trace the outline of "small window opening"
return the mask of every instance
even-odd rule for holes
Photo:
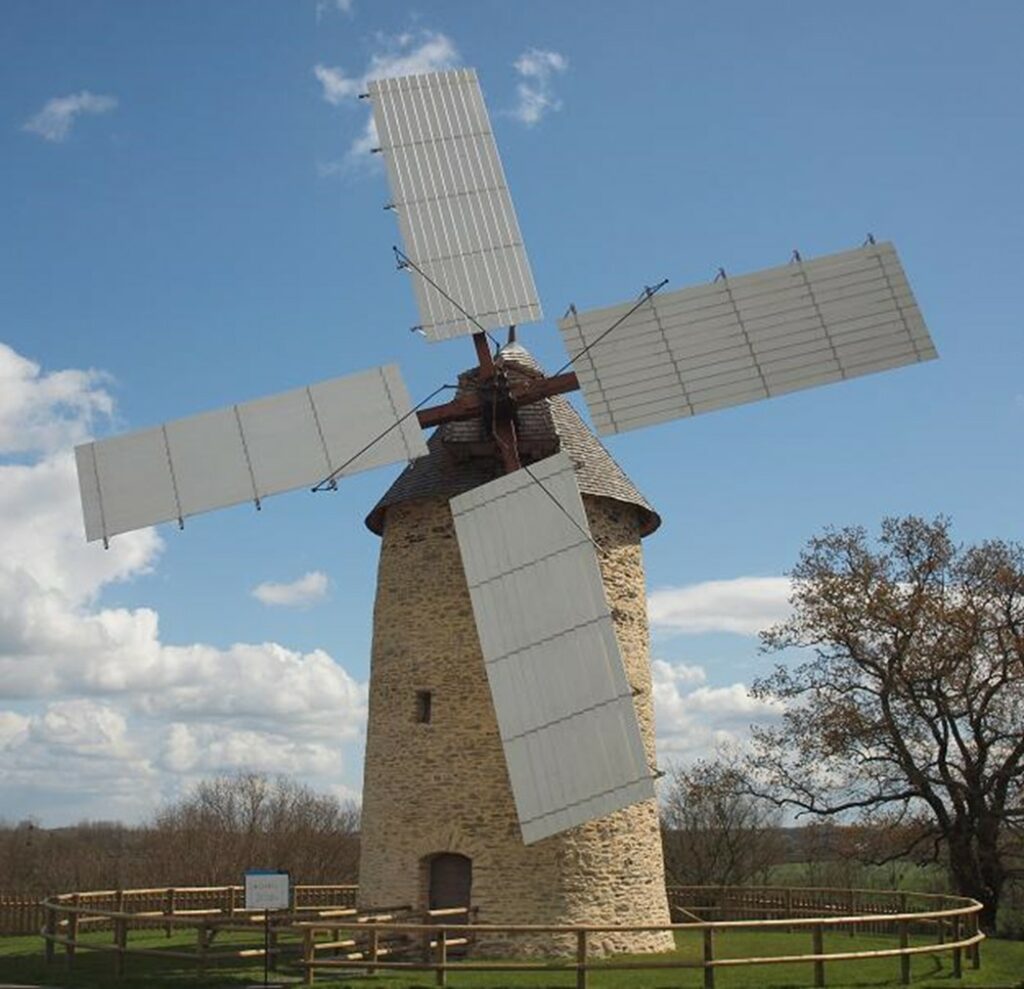
[[[416,721],[419,723],[430,723],[432,712],[432,692],[428,690],[421,690],[416,692]]]

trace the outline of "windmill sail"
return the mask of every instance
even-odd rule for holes
[[[77,446],[75,450],[87,540],[107,539],[118,533],[176,519],[314,484],[345,465],[339,476],[426,455],[427,449],[400,373],[393,364],[175,421],[156,427]]]
[[[561,453],[451,499],[451,507],[523,839],[528,844],[654,795],[653,781],[615,633],[571,460]]]
[[[522,324],[543,318],[525,249],[475,71],[467,69],[371,81],[368,88],[399,225],[407,254],[436,287],[414,272],[412,276],[421,326],[428,338],[436,341],[509,324]],[[479,326],[468,320],[458,306],[474,317]]]
[[[558,323],[568,352],[580,355],[573,364],[598,431],[606,435],[935,358],[937,354],[892,244],[885,243],[818,258],[652,297],[603,340],[598,338],[634,304],[571,313]]]

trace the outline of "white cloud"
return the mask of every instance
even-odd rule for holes
[[[30,735],[33,739],[56,748],[70,750],[79,755],[100,755],[108,757],[116,757],[125,751],[127,722],[124,717],[112,707],[83,698],[59,702],[50,705],[41,717],[34,719],[30,726]]]
[[[510,114],[528,127],[535,125],[549,112],[559,110],[563,104],[554,94],[552,82],[554,76],[565,72],[568,68],[568,59],[558,52],[531,48],[526,51],[515,61],[514,66],[521,79],[516,88],[517,103]]]
[[[252,589],[252,595],[265,605],[299,608],[309,607],[323,600],[326,596],[328,588],[328,579],[325,573],[318,571],[312,571],[289,583],[264,582]]]
[[[81,441],[87,436],[95,418],[109,416],[112,411],[112,398],[102,387],[106,382],[105,376],[93,370],[68,370],[42,374],[39,365],[20,355],[0,341],[0,455],[30,451],[52,452]]]
[[[310,776],[317,775],[328,777],[337,773],[340,767],[335,747],[326,742],[312,742],[297,738],[290,732],[244,729],[240,730],[217,724],[191,725],[173,722],[167,734],[161,756],[163,765],[174,772],[202,776],[218,775],[238,770],[255,771],[269,771],[275,774]]]
[[[0,711],[0,751],[22,743],[25,739],[31,722],[29,717],[10,711]]]
[[[110,112],[117,107],[118,101],[114,96],[98,95],[84,90],[78,93],[50,99],[43,108],[23,125],[24,130],[34,133],[51,142],[62,142],[68,137],[76,117],[82,114],[100,114]]]
[[[350,16],[354,15],[354,0],[319,0],[315,6],[317,22],[330,10],[336,10]]]
[[[769,721],[777,717],[781,710],[778,704],[754,699],[745,684],[735,683],[725,686],[707,686],[704,667],[684,664],[673,664],[657,659],[652,662],[652,678],[658,751],[660,760],[691,761],[698,758],[713,756],[717,750],[741,748],[748,737],[750,724]]]
[[[365,91],[369,80],[440,71],[452,68],[460,63],[460,55],[453,41],[442,33],[424,29],[417,32],[407,32],[397,35],[377,35],[377,46],[362,73],[353,76],[340,67],[317,64],[312,71],[320,84],[323,99],[333,105],[355,104],[357,96]],[[353,140],[342,163],[330,162],[318,165],[318,173],[322,176],[337,174],[367,160],[372,149],[378,146],[379,142],[373,118],[369,115],[358,137]]]
[[[103,386],[107,378],[96,371],[66,370],[43,374],[39,366],[0,342],[0,455],[22,455],[19,462],[0,462],[0,578],[6,590],[0,597],[0,616],[11,602],[14,587],[33,598],[34,608],[77,608],[92,601],[102,586],[148,571],[158,556],[163,543],[152,529],[124,535],[105,553],[84,541],[73,455],[68,446],[86,440],[96,420],[111,416],[113,400]],[[29,623],[42,617],[25,609],[0,624],[0,653],[14,621]]]
[[[333,105],[340,105],[363,92],[363,81],[357,78],[347,77],[341,69],[318,64],[313,69],[315,77],[321,83],[323,99]]]
[[[788,602],[791,591],[790,580],[784,577],[741,577],[728,580],[709,581],[677,588],[671,587],[653,590],[648,599],[649,618],[653,629],[666,632],[689,633],[725,632],[752,635],[786,618],[790,611]]]
[[[323,651],[298,652],[276,643],[236,644],[224,649],[201,643],[170,645],[161,640],[159,616],[152,608],[103,608],[101,594],[113,582],[131,580],[155,568],[164,544],[152,528],[119,536],[108,551],[84,541],[73,455],[66,445],[86,438],[95,421],[113,413],[113,403],[97,372],[71,370],[44,374],[36,364],[0,344],[0,616],[0,785],[7,815],[48,814],[63,822],[89,816],[136,818],[152,812],[162,798],[213,766],[294,772],[315,785],[337,786],[350,761],[346,746],[359,743],[366,715],[366,688]],[[326,576],[313,572],[290,586],[292,603],[315,597],[326,589]]]

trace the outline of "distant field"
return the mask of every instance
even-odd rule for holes
[[[45,965],[41,940],[35,937],[0,938],[0,985],[10,983],[81,989],[143,989],[150,987],[236,987],[262,981],[262,963],[213,968],[199,980],[194,966],[172,960],[128,957],[124,979],[115,979],[111,954],[82,951],[76,956],[73,972],[68,972],[61,952],[53,965]],[[919,989],[952,989],[957,986],[1007,989],[1024,986],[1024,942],[989,940],[982,945],[982,969],[973,972],[966,960],[962,982],[952,979],[950,955],[917,957],[912,961],[912,984]],[[811,964],[785,964],[716,971],[717,989],[757,986],[767,989],[795,989],[812,985]],[[798,953],[810,950],[808,935],[744,932],[720,934],[717,944],[719,957]],[[701,970],[662,970],[647,972],[591,972],[590,985],[603,989],[622,987],[641,989],[697,989],[703,985]],[[826,964],[826,981],[829,988],[898,986],[898,962],[897,958]],[[564,989],[575,985],[574,972],[543,973],[452,973],[448,984],[458,987]],[[316,985],[328,989],[350,986],[408,989],[435,985],[432,971],[410,976],[355,976],[347,980],[317,976]],[[850,937],[844,934],[826,935],[825,950],[873,950],[895,946],[892,939],[883,937]],[[700,956],[699,937],[685,931],[677,937],[678,951],[658,958],[696,961]],[[129,944],[162,948],[191,944],[191,939],[133,933]],[[278,977],[281,981],[298,982],[296,971],[285,969]],[[95,935],[106,944],[110,935]],[[246,935],[249,944],[260,939]],[[218,940],[217,944],[239,943]]]
[[[768,872],[766,884],[805,886],[833,885],[902,890],[908,892],[930,892],[941,893],[949,891],[949,880],[947,870],[936,864],[916,865],[908,862],[898,861],[885,865],[857,864],[852,874],[845,874],[840,867],[845,864],[837,861],[824,863],[790,862],[774,865]]]

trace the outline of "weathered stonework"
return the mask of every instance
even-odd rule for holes
[[[522,842],[447,497],[431,497],[389,505],[386,511],[376,594],[362,816],[359,896],[362,906],[427,906],[428,858],[440,852],[457,852],[472,859],[472,902],[479,924],[665,924],[669,922],[657,810],[653,799],[527,846]],[[603,549],[601,568],[629,681],[637,689],[636,708],[650,763],[655,764],[653,708],[644,581],[638,509],[619,500],[583,496],[594,538]],[[660,951],[673,947],[668,931],[592,935],[594,953]],[[568,938],[532,936],[507,944],[482,946],[492,953],[544,953],[575,950]],[[416,691],[432,691],[431,723],[416,723]]]

